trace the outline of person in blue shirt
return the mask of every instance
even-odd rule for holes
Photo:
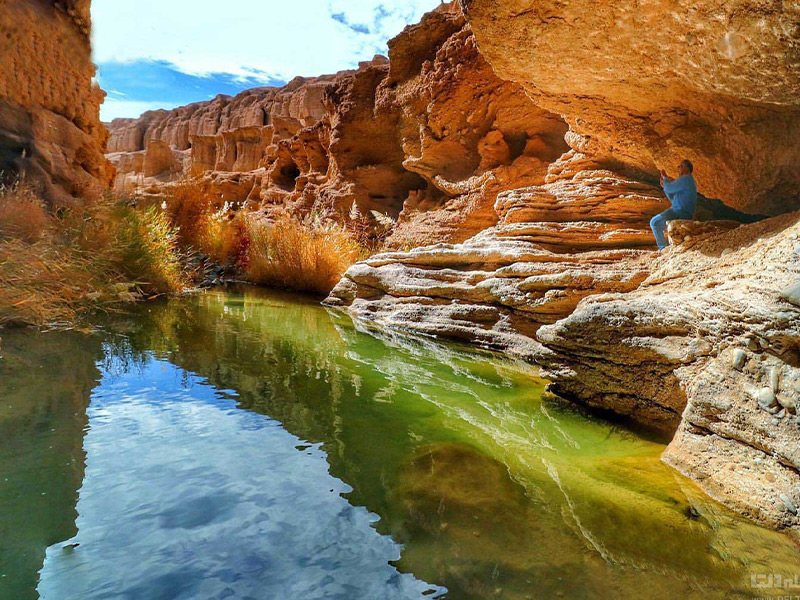
[[[674,180],[670,179],[664,170],[661,171],[661,184],[665,193],[672,204],[670,208],[652,218],[650,224],[660,251],[664,250],[668,245],[665,234],[668,221],[679,219],[693,219],[697,206],[697,189],[693,174],[693,164],[688,160],[684,160],[679,167],[679,177]]]

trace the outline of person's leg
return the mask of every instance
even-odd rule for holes
[[[665,236],[665,231],[667,226],[667,222],[676,218],[673,209],[668,209],[652,218],[650,222],[651,228],[655,237],[659,250],[662,250],[668,246],[668,243]]]

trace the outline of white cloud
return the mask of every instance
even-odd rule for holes
[[[192,74],[223,72],[246,76],[255,71],[289,79],[297,75],[316,75],[351,68],[356,62],[370,58],[376,52],[384,52],[387,40],[401,31],[408,23],[418,21],[422,14],[439,4],[439,0],[267,0],[229,0],[225,3],[197,0],[94,0],[93,5],[95,62],[101,63],[111,61],[131,61],[144,59],[168,61],[184,72]],[[332,15],[343,15],[338,21]]]
[[[171,103],[164,101],[152,102],[121,100],[108,96],[102,106],[101,104],[100,116],[102,121],[109,122],[115,118],[130,117],[135,117],[147,111],[161,109],[169,109],[177,107],[181,103]]]

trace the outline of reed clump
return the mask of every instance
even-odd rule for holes
[[[384,215],[363,215],[353,206],[349,215],[316,212],[302,217],[283,212],[271,218],[222,201],[199,182],[188,181],[175,184],[162,197],[129,199],[107,196],[79,199],[71,206],[55,208],[46,204],[34,188],[23,183],[0,186],[0,326],[19,324],[46,326],[78,323],[85,312],[155,295],[179,293],[203,274],[209,282],[218,280],[218,275],[208,277],[209,270],[219,274],[220,269],[252,283],[324,295],[328,294],[351,265],[380,249],[394,222]]]
[[[354,207],[348,215],[340,215],[332,211],[311,213],[302,217],[285,212],[268,218],[262,214],[246,211],[244,207],[215,198],[201,182],[189,180],[170,186],[161,205],[171,224],[176,229],[179,242],[187,251],[196,252],[236,277],[257,284],[324,295],[330,292],[351,265],[379,249],[385,236],[376,238],[375,231],[386,232],[394,222],[381,224],[376,218],[363,215]]]
[[[122,301],[132,301],[144,295],[181,292],[187,282],[181,261],[176,233],[165,216],[154,209],[142,211],[123,201],[107,197],[76,200],[75,205],[56,209],[45,205],[35,188],[24,183],[0,186],[0,326],[14,324],[49,326],[77,323],[83,314],[99,306],[111,306]]]
[[[325,295],[330,292],[351,265],[367,256],[368,252],[346,228],[337,222],[314,215],[301,219],[288,215],[283,215],[270,222],[248,219],[246,231],[249,239],[248,261],[244,269],[247,279],[255,283]]]

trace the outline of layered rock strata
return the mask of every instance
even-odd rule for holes
[[[163,193],[166,183],[190,176],[196,177],[230,199],[270,213],[286,210],[299,214],[318,211],[348,215],[355,204],[357,213],[371,220],[373,210],[399,221],[389,244],[399,247],[442,241],[462,241],[498,222],[493,206],[499,192],[543,182],[548,166],[568,148],[563,139],[568,127],[560,117],[535,106],[518,85],[498,79],[481,54],[457,4],[444,4],[389,42],[389,59],[378,57],[357,69],[315,79],[297,79],[283,88],[252,89],[234,98],[225,97],[176,109],[146,113],[140,119],[111,122],[110,158],[118,167],[117,187]],[[150,145],[167,144],[175,154],[174,161],[164,156],[162,173],[147,169]]]
[[[438,244],[409,251],[379,254],[351,268],[326,302],[331,305],[347,307],[356,316],[403,329],[481,342],[488,346],[530,357],[539,345],[533,340],[538,327],[568,315],[583,297],[593,293],[632,291],[646,279],[654,254],[648,219],[669,204],[654,186],[623,178],[574,151],[552,165],[546,178],[548,183],[499,194],[495,207],[500,223],[459,244]]]
[[[569,317],[539,330],[537,337],[542,344],[534,359],[544,366],[543,374],[555,381],[554,390],[563,396],[629,416],[650,426],[660,424],[678,430],[664,457],[666,461],[697,480],[711,494],[752,517],[779,527],[800,527],[797,511],[800,497],[800,304],[781,294],[787,283],[800,281],[800,213],[795,213],[718,234],[699,232],[668,255],[657,260],[652,273],[636,291],[624,294],[604,294],[585,299]]]
[[[500,193],[494,206],[499,223],[460,244],[437,244],[408,251],[379,254],[350,268],[326,301],[329,305],[344,307],[358,317],[417,332],[476,341],[496,349],[531,357],[538,345],[534,338],[538,327],[568,316],[583,298],[597,293],[634,291],[647,277],[656,257],[649,219],[670,205],[658,187],[620,174],[626,169],[617,163],[600,162],[571,150],[550,166],[544,184]],[[703,201],[698,211],[713,219],[720,207],[715,203]],[[713,231],[718,225],[705,224],[704,230]],[[743,217],[731,211],[724,214]]]
[[[351,268],[327,301],[355,316],[385,326],[483,343],[539,362],[561,396],[676,434],[663,459],[700,482],[706,491],[742,513],[773,526],[798,531],[800,423],[797,419],[798,312],[797,214],[739,227],[753,220],[731,209],[778,215],[800,207],[796,137],[800,123],[797,9],[789,6],[761,7],[747,1],[707,6],[628,3],[578,4],[462,1],[482,53],[501,77],[519,83],[539,107],[561,114],[570,126],[565,138],[571,150],[549,166],[544,183],[499,193],[495,205],[499,223],[460,244],[443,244],[375,256]],[[701,193],[725,201],[703,201],[697,217],[710,222],[674,222],[671,228],[672,248],[665,257],[653,252],[648,219],[668,205],[656,185],[661,167],[672,172],[682,158],[693,159]]]
[[[2,0],[0,4],[0,113],[0,171],[6,180],[21,177],[38,187],[48,201],[61,204],[73,202],[73,196],[99,192],[110,184],[111,170],[104,156],[107,133],[99,120],[99,107],[105,95],[93,81],[95,68],[91,61],[89,0],[42,1],[38,0]]]

